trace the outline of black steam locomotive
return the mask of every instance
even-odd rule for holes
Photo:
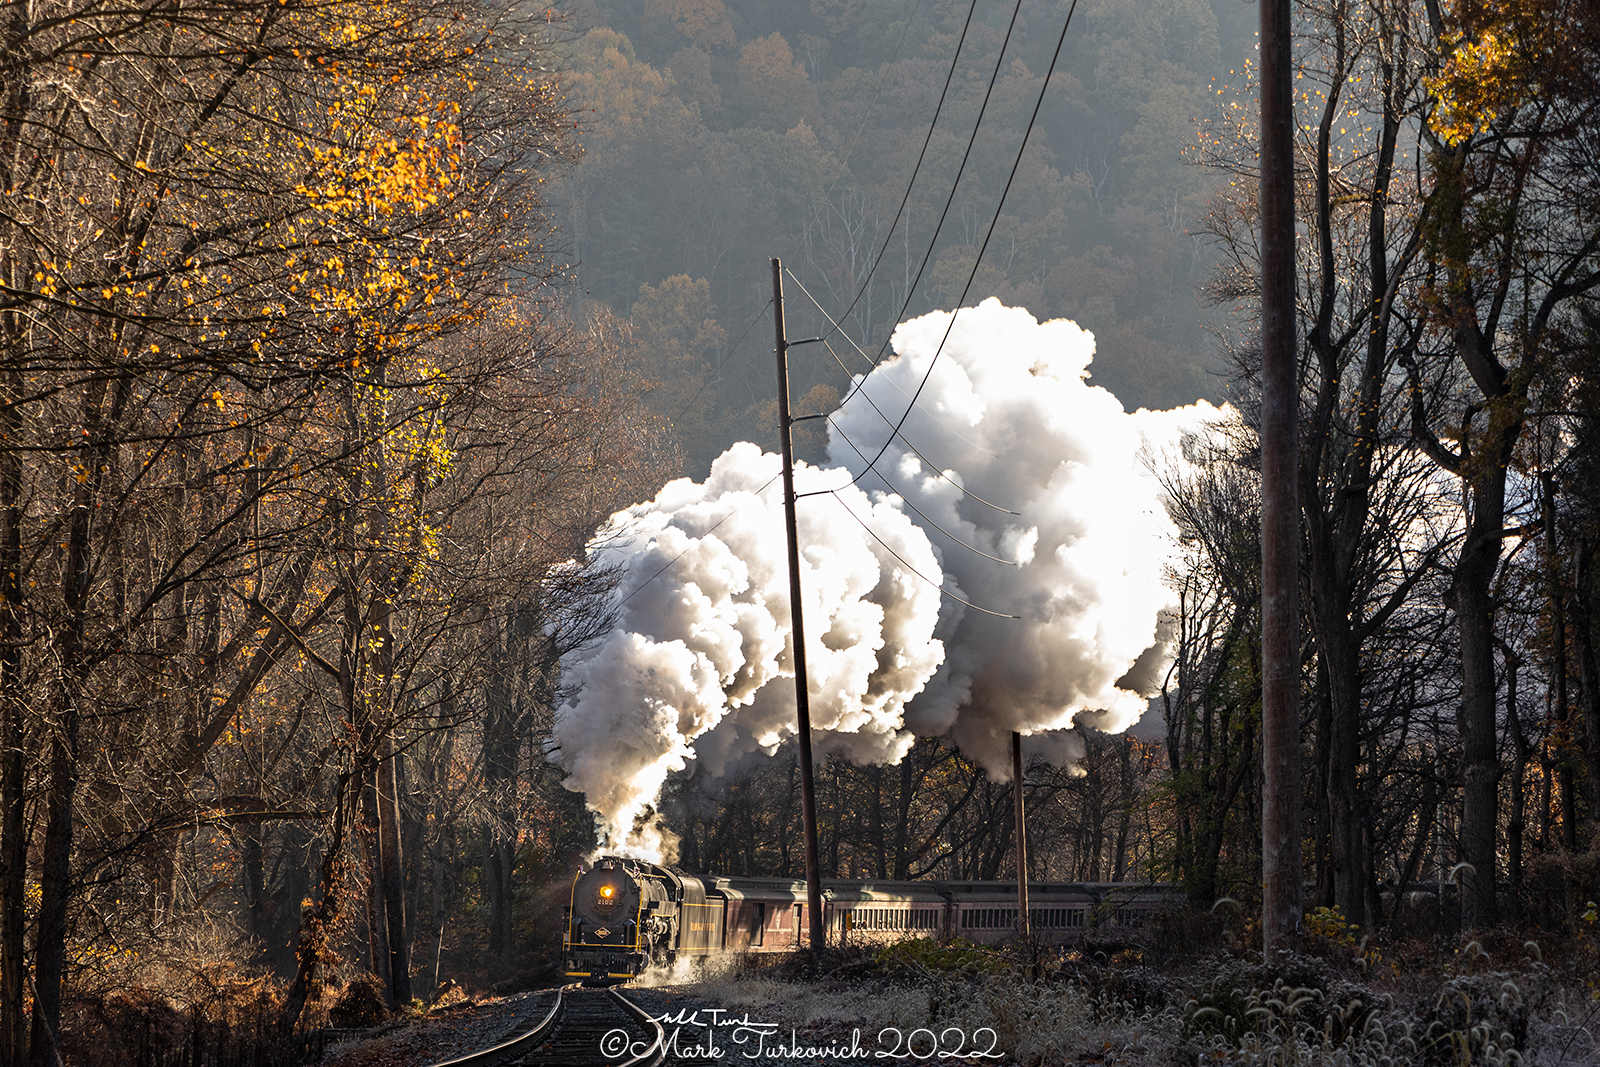
[[[574,879],[564,942],[565,975],[592,985],[618,984],[634,978],[652,964],[723,953],[788,952],[804,947],[808,921],[805,882],[786,878],[693,876],[671,867],[619,857],[605,857]],[[830,943],[879,943],[910,937],[961,937],[993,944],[1011,935],[1017,926],[1016,883],[824,880],[824,923]],[[1104,925],[1135,926],[1176,898],[1174,887],[1161,883],[1029,883],[1030,930],[1046,942],[1072,942],[1087,929]]]

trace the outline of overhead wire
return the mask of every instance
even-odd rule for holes
[[[915,444],[902,434],[901,438],[905,443],[908,449],[926,464],[928,468],[936,473],[938,477],[945,481],[964,495],[975,501],[1002,513],[1015,516],[1021,513],[993,503],[973,493],[960,483],[951,478],[946,471],[936,464],[917,448]],[[865,460],[865,456],[861,451],[844,433],[843,429],[833,418],[835,412],[822,415],[847,443]],[[892,422],[889,418],[864,391],[861,395],[885,423],[892,426]],[[843,366],[842,362],[832,347],[827,341],[822,341],[824,345],[834,357],[836,362]],[[813,492],[798,494],[797,498],[821,494],[833,490],[819,490]],[[880,473],[876,471],[877,475],[892,492],[899,493]],[[973,447],[990,455],[995,455],[973,443]],[[948,429],[943,422],[935,418],[936,422]],[[954,435],[965,441],[959,434],[951,430]],[[814,418],[820,416],[802,416],[802,418]],[[800,421],[793,418],[791,421]]]
[[[854,308],[866,286],[870,281],[887,249],[889,242],[892,238],[894,230],[908,202],[934,132],[940,115],[961,54],[964,43],[974,15],[978,0],[972,0],[948,70],[946,79],[937,102],[933,118],[930,122],[927,134],[911,176],[908,182],[894,220],[891,224],[890,230],[880,251],[856,295],[847,309],[840,317],[847,317]],[[887,81],[888,72],[884,71],[880,77],[878,85],[873,98],[844,158],[841,163],[841,168],[829,185],[824,194],[826,196],[833,186],[843,174],[848,164],[848,160],[866,125]],[[720,373],[723,367],[736,356],[738,346],[771,304],[770,298],[758,314],[745,329],[738,340],[729,349],[729,354],[716,367],[716,373]],[[906,26],[896,47],[895,55],[898,56],[899,52],[921,6],[922,0],[916,0],[911,15],[907,20]],[[681,408],[674,420],[682,416],[704,391],[708,383],[705,383]],[[839,325],[830,318],[833,330],[839,330]],[[980,110],[979,121],[981,122],[982,114]],[[947,213],[949,205],[947,200],[946,211]],[[991,90],[993,86],[993,80],[991,79]],[[1004,46],[1002,46],[1002,56],[1004,51]],[[958,172],[957,183],[960,177]],[[938,231],[936,228],[935,239]],[[1014,12],[1013,19],[1014,24],[1015,18]],[[862,357],[866,357],[865,351]],[[985,104],[988,100],[986,95]],[[969,141],[969,152],[971,146]],[[1009,40],[1009,30],[1007,37]],[[813,298],[813,303],[817,302]],[[869,363],[873,362],[869,358]]]
[[[967,497],[1001,513],[1016,516],[1021,512],[993,503],[971,491],[950,477],[941,465],[935,463],[902,433],[900,437],[908,449],[933,471]],[[957,438],[976,450],[997,459],[996,454],[968,439],[929,412],[929,418]],[[866,393],[862,391],[861,396],[882,420],[893,429],[893,424],[889,418]],[[838,410],[825,415],[830,425],[838,429],[842,436],[843,431],[833,419]],[[842,363],[830,345],[824,343],[837,362]],[[904,391],[895,383],[898,391],[905,395]]]
[[[862,472],[851,480],[856,483],[881,460],[909,416],[927,383],[948,339],[981,264],[983,255],[991,239],[1024,154],[1031,132],[1034,127],[1077,5],[1077,0],[1073,0],[1070,7],[1050,63],[1046,71],[1041,89],[992,219],[956,306],[952,312],[943,335],[905,412],[895,426],[895,432],[884,443],[875,457]]]
[[[938,122],[974,15],[978,0],[972,0],[952,57],[949,69],[922,147],[900,203],[885,238],[884,242],[850,304],[840,316],[840,320],[847,318],[864,294],[885,254],[900,219],[905,210]],[[833,330],[839,330],[838,324],[834,323]]]
[[[1017,0],[997,57],[995,69],[991,74],[986,91],[956,175],[951,184],[950,191],[918,268],[917,273],[907,287],[904,299],[900,310],[896,316],[896,321],[902,320],[909,306],[917,287],[930,259],[957,192],[972,150],[974,145],[1001,69],[1020,10],[1022,0]],[[871,361],[871,367],[875,367],[888,347],[890,338],[886,337],[879,349],[877,357]],[[840,403],[841,408],[861,386],[864,376]],[[1045,83],[1048,84],[1048,72]],[[977,268],[974,264],[974,275]],[[1024,146],[1027,140],[1024,136]],[[1068,19],[1070,23],[1070,12]],[[981,252],[979,259],[981,263]]]
[[[843,175],[848,166],[848,161],[866,126],[887,82],[888,73],[886,69],[880,77],[873,97],[850,145],[841,161],[840,169],[824,191],[824,198],[830,193],[832,188]],[[715,369],[713,374],[719,374],[725,365],[738,355],[738,346],[771,305],[770,297],[733,345],[729,346],[728,353]],[[912,6],[912,11],[907,20],[900,39],[897,43],[894,55],[897,59],[918,11],[920,11],[923,0],[915,0]],[[708,381],[682,407],[675,417],[674,421],[690,408],[707,387]],[[930,124],[928,136],[923,148],[924,154],[927,146],[927,141],[931,139],[933,128],[937,122],[939,111],[945,99],[942,91],[939,104],[936,108],[934,119]],[[911,180],[907,187],[905,195],[902,200],[901,211],[909,195],[923,156],[919,155],[917,166],[914,170]],[[959,41],[945,85],[946,91],[954,72],[955,65],[960,53]],[[969,11],[967,20],[969,25],[978,0],[972,0],[972,6]],[[964,26],[961,39],[964,40],[967,28]],[[897,211],[896,220],[900,217]],[[854,301],[850,307],[854,308]],[[891,225],[891,236],[893,228]],[[871,272],[868,277],[870,281]],[[887,245],[886,238],[885,249]]]
[[[972,0],[971,5],[951,62],[950,68],[923,146],[896,215],[897,222],[907,203],[943,106],[978,0]],[[825,196],[844,173],[851,155],[867,123],[887,81],[889,71],[885,70],[880,77],[874,96],[843,160],[840,169],[825,191]],[[748,334],[772,306],[773,300],[769,298],[733,344],[729,346],[727,354],[716,366],[713,377],[720,374],[723,368],[738,355],[740,345]],[[681,553],[665,564],[648,579],[635,588],[617,607],[623,606],[641,590],[651,583],[681,558],[684,553]],[[673,423],[681,418],[699,398],[713,379],[708,377],[699,390],[682,405],[680,409],[672,418]],[[895,56],[898,56],[917,13],[921,8],[923,0],[916,0],[896,48]],[[710,533],[737,512],[736,508],[705,533]],[[770,481],[757,490],[757,496],[773,483]],[[888,237],[883,248],[878,255],[880,261],[887,247]],[[877,263],[875,260],[872,270],[875,271]],[[892,237],[893,224],[889,233]],[[868,281],[872,277],[869,270]],[[852,301],[851,310],[856,304]]]
[[[821,315],[837,328],[838,324],[798,277],[785,266],[784,270],[816,308]],[[994,458],[998,458],[996,454],[964,436],[935,415],[929,414],[930,418],[941,427],[968,446]],[[814,339],[823,343],[841,369],[853,377],[853,374],[829,343],[827,336]],[[902,435],[902,439],[915,453],[935,469],[939,468],[923,454],[917,450],[910,440]],[[869,396],[867,401],[886,423],[892,425],[892,420],[879,409]],[[844,338],[865,358],[870,359],[865,352],[848,334],[843,334]],[[907,393],[898,383],[891,380],[890,385],[909,399],[911,394]],[[973,494],[974,499],[1011,514],[1016,513],[992,504]],[[802,416],[803,419],[817,416]]]
[[[827,493],[881,546],[909,572],[935,588],[943,595],[977,611],[998,617],[1014,619],[1018,616],[994,611],[973,603],[956,594],[933,580],[907,561],[897,551],[874,532],[834,490]],[[686,548],[664,564],[616,605],[619,610],[643,590],[651,584],[691,550],[692,546]],[[742,509],[743,503],[735,507],[699,536],[708,536]],[[752,494],[757,497],[779,479],[781,474],[770,479]]]
[[[994,611],[973,603],[957,595],[946,588],[940,583],[934,581],[910,564],[870,528],[838,495],[836,491],[829,491],[829,495],[834,497],[845,511],[876,541],[910,572],[937,589],[941,594],[977,611],[1000,618],[1017,619],[1021,616]]]
[[[907,204],[927,151],[928,145],[930,143],[945,101],[947,96],[948,90],[953,78],[959,59],[977,4],[978,0],[972,0],[971,4],[953,55],[946,79],[936,106],[935,112],[932,120],[931,120],[925,140],[904,193],[894,221],[891,225],[889,235],[885,239],[884,245],[880,250],[878,255],[869,271],[867,278],[863,283],[863,287],[861,291],[864,292],[866,283],[869,282],[883,256],[886,252],[889,240],[892,239],[893,232],[896,225]],[[830,190],[835,182],[843,175],[845,167],[848,163],[848,159],[861,135],[881,94],[883,88],[886,83],[888,75],[886,70],[880,78],[878,86],[873,99],[869,106],[861,124],[841,165],[841,169],[827,188]],[[715,372],[719,374],[723,367],[737,355],[738,347],[754,326],[765,314],[768,309],[772,306],[772,300],[769,298],[762,308],[747,326],[738,339],[729,347],[728,354],[716,367]],[[652,582],[663,573],[681,557],[682,553],[670,561],[643,583],[634,590],[622,603],[624,604],[641,589]],[[673,420],[674,422],[684,414],[699,398],[709,384],[710,378],[701,387],[681,408]],[[917,12],[921,6],[922,0],[918,0],[913,6],[912,15],[908,18],[907,23],[896,49],[896,56],[898,56],[899,50],[902,46]],[[860,291],[844,314],[846,317],[860,299]],[[719,525],[734,513],[730,511],[729,516],[725,516],[717,525]],[[770,480],[758,493],[765,490],[771,484]],[[838,324],[833,322],[833,328],[838,330]],[[838,359],[836,352],[833,358]],[[710,529],[714,530],[717,526],[714,526]],[[809,291],[807,293],[808,299],[810,296]],[[930,463],[930,467],[935,466]],[[982,499],[975,497],[974,495],[974,499]],[[816,303],[813,297],[813,303]],[[991,504],[992,507],[996,506]]]
[[[944,528],[914,504],[879,472],[875,472],[891,493],[898,497],[931,527],[955,543],[978,555],[998,563],[1009,566],[1020,566],[1017,561],[1003,559],[967,543]],[[843,440],[859,455],[865,458],[859,447],[845,434],[835,426]],[[838,490],[828,489],[810,492],[803,494],[797,494],[797,498],[828,494],[833,496]]]
[[[927,251],[925,252],[921,261],[916,275],[908,286],[899,317],[904,315],[917,286],[925,270],[945,221],[961,181],[984,116],[1000,71],[1014,29],[1021,5],[1021,0],[1017,0],[1004,38],[997,58],[995,70],[991,74],[979,112],[973,126],[973,130],[965,150],[955,178],[952,182],[950,192],[930,239]],[[886,252],[889,241],[892,240],[893,232],[906,205],[928,148],[942,108],[959,59],[960,53],[966,37],[976,6],[977,0],[973,0],[971,5],[959,39],[955,53],[952,58],[951,66],[949,71],[937,105],[933,121],[930,123],[929,130],[912,175],[894,220],[891,224],[890,231],[872,266],[869,270],[868,275],[859,289],[855,298],[840,318],[846,318],[858,302],[877,267]],[[927,463],[931,469],[939,469],[936,465],[928,461],[903,434],[903,426],[927,382],[932,369],[933,364],[937,359],[949,334],[949,326],[946,332],[935,355],[916,392],[911,398],[906,411],[897,422],[893,425],[891,434],[877,454],[862,473],[864,475],[869,469],[886,485],[890,484],[875,468],[876,464],[887,450],[889,444],[893,442],[897,437],[903,441],[921,458]],[[948,596],[969,607],[981,612],[1003,618],[1018,618],[1018,616],[994,611],[969,602],[945,589],[942,584],[934,582],[904,560],[873,531],[855,513],[838,495],[837,490],[831,490],[827,492],[836,499],[849,515],[863,527],[870,536],[894,556],[909,571],[940,590],[942,595]],[[981,262],[983,253],[986,248],[993,233],[995,223],[998,219],[1000,210],[1004,203],[1020,163],[1022,153],[1025,148],[1032,129],[1036,121],[1040,105],[1042,104],[1044,89],[1041,89],[1040,97],[1036,104],[1028,125],[1023,137],[1022,144],[1019,148],[1017,158],[1013,165],[1012,169],[996,210],[995,218],[991,223],[966,284],[963,289],[959,303],[964,300],[976,275],[978,266]],[[617,607],[624,605],[644,588],[649,585],[682,557],[688,550],[681,553],[670,560],[659,569],[648,579],[635,588]],[[773,302],[769,300],[746,328],[734,345],[730,347],[729,355],[717,365],[718,372],[734,355],[738,345],[765,313]],[[916,512],[947,537],[977,553],[997,562],[1005,564],[1016,565],[1010,561],[1002,560],[987,554],[965,543],[940,527],[920,511],[911,505]],[[1078,0],[1073,0],[1072,8],[1070,9],[1049,68],[1045,76],[1045,88],[1048,87],[1049,78],[1064,42],[1066,33]],[[825,341],[834,332],[842,332],[839,322],[835,320],[824,311],[823,315],[830,320],[830,332],[820,339]],[[736,507],[705,532],[708,534],[718,528],[740,509]],[[993,504],[969,493],[974,498],[992,508],[1011,514],[1017,513]],[[888,345],[887,338],[880,348],[877,359],[869,359],[869,364],[875,367]],[[701,388],[682,409],[684,411],[688,410],[689,405],[693,403],[705,389],[707,385],[703,384]],[[758,490],[757,494],[764,491],[777,479],[776,475]],[[802,290],[821,311],[821,306],[802,285]],[[859,390],[867,377],[863,375],[850,395]],[[840,430],[841,438],[845,439],[860,455],[860,451]],[[830,344],[829,349],[836,361],[840,361],[837,353],[833,351]],[[859,482],[861,475],[857,475],[852,480],[852,484]],[[856,344],[857,349],[866,358],[866,353]],[[840,403],[840,408],[850,398],[848,394],[844,401]],[[837,425],[832,423],[830,414],[830,422],[837,430]],[[953,326],[954,316],[952,314],[951,326]],[[962,487],[958,486],[963,492],[967,491]],[[857,139],[861,133],[858,131]],[[880,92],[882,83],[880,80]],[[799,285],[799,279],[795,280]],[[876,405],[872,405],[876,411]],[[864,130],[865,120],[862,127]],[[888,421],[886,416],[884,421]]]

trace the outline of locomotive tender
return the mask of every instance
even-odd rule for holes
[[[653,964],[717,954],[790,952],[805,947],[807,895],[804,881],[787,878],[694,876],[672,867],[614,856],[601,859],[574,879],[563,947],[565,975],[595,986],[629,981]],[[824,921],[830,943],[884,943],[910,937],[960,937],[995,944],[1015,933],[1016,882],[829,880],[823,882]],[[1146,883],[1029,883],[1029,909],[1033,935],[1049,944],[1075,941],[1085,929],[1108,925],[1135,926],[1175,898],[1174,886]]]

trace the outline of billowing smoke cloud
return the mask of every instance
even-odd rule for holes
[[[961,312],[940,349],[951,315],[938,312],[901,325],[892,339],[896,355],[875,370],[832,419],[829,469],[797,468],[797,491],[836,490],[803,500],[798,508],[812,717],[817,748],[861,762],[897,762],[916,735],[946,735],[999,780],[1010,778],[1009,733],[1029,734],[1025,747],[1063,765],[1083,754],[1074,721],[1116,732],[1138,719],[1169,660],[1158,616],[1173,598],[1162,577],[1174,536],[1151,457],[1177,450],[1185,434],[1221,413],[1205,404],[1174,412],[1126,414],[1111,393],[1085,383],[1093,338],[1069,321],[1047,322],[992,300]],[[614,516],[601,553],[624,568],[618,626],[565,663],[574,698],[557,712],[555,738],[568,787],[584,791],[611,849],[658,857],[667,848],[648,816],[667,774],[698,758],[714,775],[748,753],[772,749],[795,728],[788,586],[778,457],[741,442],[717,460],[706,482],[673,481],[652,501]],[[901,431],[922,453],[895,438],[870,473],[866,468],[919,387],[917,405]]]
[[[717,459],[705,484],[674,480],[652,501],[617,514],[602,535],[602,556],[625,567],[617,626],[602,641],[568,659],[566,679],[577,695],[557,712],[554,740],[571,789],[582,790],[597,813],[609,849],[656,857],[671,849],[647,816],[667,775],[697,757],[714,773],[749,750],[775,748],[795,724],[789,593],[779,457],[742,442]],[[927,538],[890,499],[873,499],[849,487],[836,496],[809,499],[798,512],[811,715],[817,746],[860,762],[897,762],[913,741],[902,720],[905,703],[924,688],[945,653],[934,633],[940,610],[940,592],[911,571],[938,578],[939,566]],[[801,466],[795,472],[798,493],[839,486],[842,473]]]
[[[878,367],[831,421],[830,459],[850,469],[867,489],[890,487],[924,516],[948,578],[975,607],[1020,616],[1009,620],[958,605],[941,629],[949,655],[934,682],[907,709],[907,725],[918,734],[948,735],[995,778],[1009,779],[1009,733],[1052,734],[1080,719],[1099,729],[1116,732],[1138,720],[1169,659],[1157,617],[1173,600],[1162,574],[1175,534],[1149,463],[1151,454],[1176,447],[1183,433],[1220,412],[1206,404],[1175,412],[1126,414],[1114,395],[1084,382],[1093,353],[1093,337],[1066,319],[1039,324],[1026,310],[1005,308],[992,299],[955,317],[940,311],[900,325],[892,340],[896,356]],[[921,388],[901,438],[890,441],[890,427]],[[1072,741],[1042,737],[1030,747],[1054,746],[1070,757]],[[875,467],[884,480],[862,472],[889,440]]]

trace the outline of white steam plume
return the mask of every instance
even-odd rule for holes
[[[1069,727],[1076,719],[1114,733],[1136,722],[1168,659],[1157,617],[1173,600],[1162,576],[1176,534],[1147,461],[1151,451],[1176,446],[1184,432],[1221,413],[1207,403],[1174,412],[1127,414],[1111,393],[1085,383],[1094,338],[1066,319],[1039,324],[1028,312],[989,300],[956,316],[937,312],[900,325],[892,339],[896,355],[873,371],[831,420],[830,459],[849,468],[867,490],[889,486],[923,514],[948,576],[974,605],[1021,616],[1005,620],[970,610],[952,610],[939,632],[950,654],[934,680],[906,711],[906,724],[918,734],[947,735],[998,780],[1010,779],[1009,733],[1046,734]],[[874,467],[885,480],[863,471],[891,436],[888,418],[897,420],[921,385],[922,392],[901,433],[922,451],[925,461],[895,438]],[[1072,754],[1071,742],[1040,737],[1034,744]],[[1006,567],[951,540],[1017,564]],[[1020,513],[998,511],[973,497]]]
[[[873,371],[832,420],[830,457],[845,469],[797,466],[798,491],[838,490],[801,501],[798,509],[814,739],[818,749],[862,762],[897,762],[916,735],[947,735],[998,780],[1010,778],[1009,733],[1028,734],[1024,750],[1064,765],[1083,755],[1074,722],[1116,732],[1136,721],[1170,661],[1160,615],[1173,599],[1162,578],[1175,536],[1153,468],[1181,462],[1189,437],[1224,413],[1204,402],[1172,412],[1125,413],[1111,393],[1084,383],[1094,338],[1064,319],[1046,323],[992,300],[959,313],[936,363],[932,361],[951,316],[940,312],[900,325],[893,339],[897,355]],[[569,787],[586,793],[609,849],[658,859],[670,847],[649,817],[666,775],[696,758],[714,775],[758,749],[770,752],[794,727],[789,600],[778,457],[741,442],[717,459],[706,482],[672,481],[651,501],[614,516],[599,553],[622,566],[618,624],[602,641],[569,657],[563,666],[575,696],[556,713],[555,741]],[[896,420],[920,385],[922,392],[902,432],[929,457],[923,461],[896,438],[870,474],[864,468],[889,437],[889,426],[872,405]],[[999,618],[963,607],[958,598],[1020,618]],[[942,600],[934,582],[956,595]]]
[[[554,737],[569,788],[585,792],[608,849],[657,859],[671,848],[648,816],[668,773],[699,757],[716,774],[731,760],[757,748],[772,751],[795,726],[793,671],[789,649],[790,605],[779,457],[742,442],[718,457],[704,485],[683,479],[667,484],[654,500],[617,514],[603,533],[600,555],[623,566],[618,624],[603,640],[569,657],[564,666],[576,696],[557,710]],[[837,496],[809,499],[798,510],[811,715],[818,747],[863,762],[897,762],[913,741],[903,722],[903,707],[929,680],[945,652],[933,633],[940,611],[939,591],[906,568],[939,580],[939,564],[926,537],[892,501],[847,488]],[[798,465],[797,492],[841,485],[844,473]]]

